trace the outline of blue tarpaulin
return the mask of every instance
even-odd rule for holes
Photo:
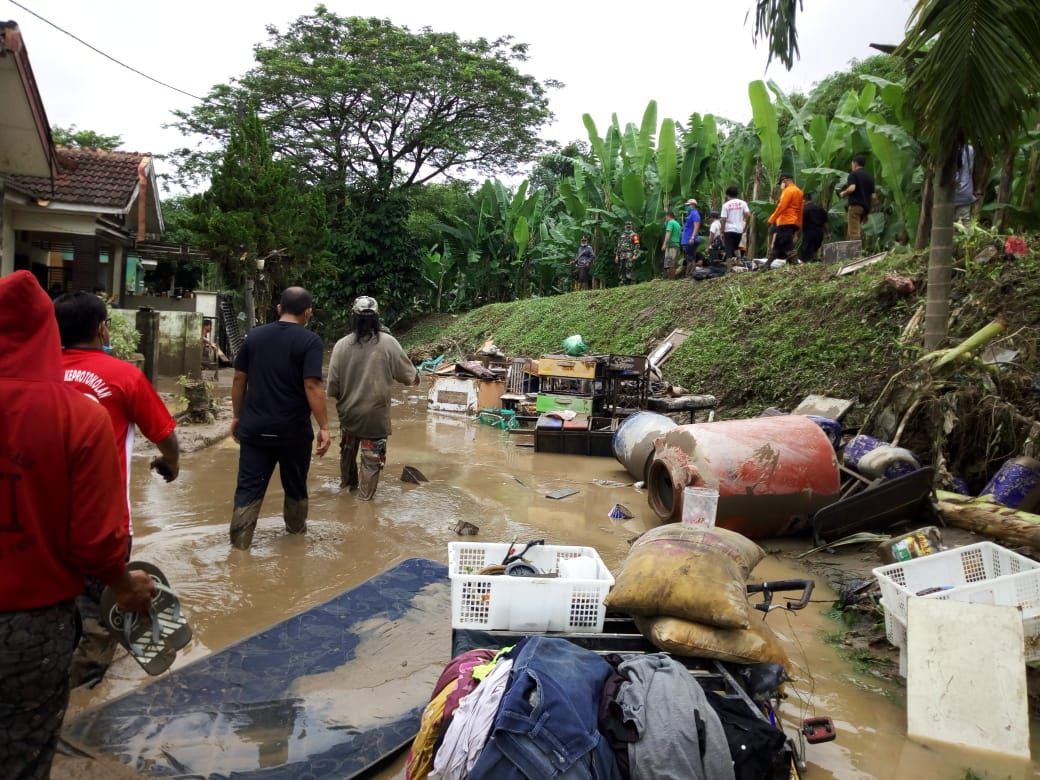
[[[144,774],[163,777],[276,780],[294,778],[351,778],[413,738],[432,685],[449,656],[450,596],[446,565],[423,559],[409,559],[329,601],[76,717],[64,726],[63,739],[88,753],[109,755]]]

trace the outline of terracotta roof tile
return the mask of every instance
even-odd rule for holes
[[[13,175],[7,178],[10,184],[38,199],[77,204],[110,207],[120,211],[126,207],[138,182],[138,167],[142,159],[150,155],[133,152],[113,151],[62,147],[56,148],[58,159],[58,173],[54,180],[53,192],[48,178]]]

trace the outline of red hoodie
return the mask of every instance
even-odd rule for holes
[[[83,589],[84,575],[90,574],[109,584],[124,572],[128,540],[122,483],[111,425],[105,409],[64,383],[57,325],[51,301],[31,274],[21,271],[0,279],[0,612],[19,611],[52,605],[76,597]]]

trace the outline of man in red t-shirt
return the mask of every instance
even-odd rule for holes
[[[62,358],[65,382],[103,407],[110,418],[122,475],[124,515],[128,533],[132,537],[129,498],[129,477],[136,425],[148,439],[157,445],[161,454],[152,459],[151,465],[170,483],[179,474],[179,448],[175,432],[175,422],[151,384],[138,368],[105,352],[109,337],[108,310],[103,300],[85,291],[62,295],[54,301],[54,308],[63,347]],[[86,593],[77,601],[84,623],[84,636],[73,665],[72,686],[99,681],[110,663],[115,647],[108,632],[95,621],[102,588],[97,580],[88,579]]]
[[[145,572],[126,570],[127,532],[120,495],[120,475],[108,419],[102,410],[63,382],[59,341],[51,301],[31,273],[20,271],[0,279],[0,639],[0,778],[47,778],[68,699],[69,667],[76,631],[74,597],[83,590],[84,577],[90,574],[113,588],[121,608],[145,612],[156,588]]]

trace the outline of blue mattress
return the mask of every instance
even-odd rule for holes
[[[79,716],[64,725],[63,736],[71,745],[92,754],[104,753],[143,773],[160,777],[257,778],[350,778],[367,769],[412,740],[437,673],[448,657],[450,625],[447,567],[425,559],[409,559],[333,599]],[[398,636],[426,636],[428,641],[402,642]]]

